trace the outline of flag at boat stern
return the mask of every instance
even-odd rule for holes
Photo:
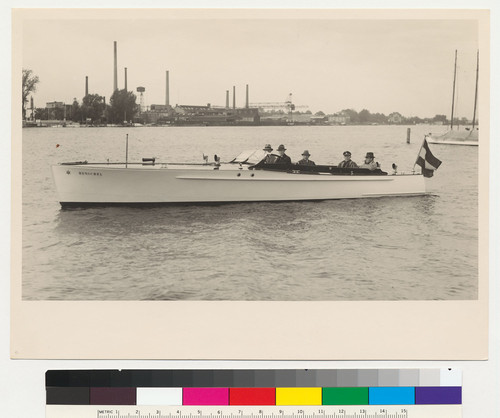
[[[425,136],[424,140],[419,152],[416,162],[416,165],[420,166],[424,177],[432,177],[436,169],[441,165],[442,161],[435,157],[430,150]]]

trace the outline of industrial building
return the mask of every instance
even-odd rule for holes
[[[165,104],[152,104],[146,107],[145,102],[146,87],[140,86],[136,88],[139,103],[138,112],[131,122],[147,125],[212,126],[247,126],[270,125],[283,125],[290,124],[290,118],[295,107],[291,101],[291,93],[288,102],[272,104],[274,109],[281,108],[287,109],[287,114],[266,111],[269,107],[269,102],[263,107],[257,104],[249,104],[249,84],[246,85],[245,103],[243,107],[236,107],[236,85],[232,89],[232,101],[230,105],[230,90],[226,90],[226,106],[196,105],[177,104],[174,106],[170,104],[169,89],[169,71],[165,71]],[[72,120],[73,106],[60,102],[51,102],[46,104],[46,119],[60,120]],[[113,41],[113,92],[118,91],[118,49],[117,42]],[[294,122],[300,124],[310,123],[310,115],[296,115]],[[89,78],[85,75],[85,96],[89,95]],[[124,67],[124,89],[128,90],[127,81],[127,67]],[[85,123],[93,123],[88,118]]]
[[[222,107],[212,107],[209,103],[205,106],[195,105],[180,105],[172,106],[153,104],[149,110],[142,112],[138,115],[138,119],[142,119],[142,123],[160,125],[212,125],[216,126],[233,125],[260,125],[260,116],[257,108],[243,108],[229,109]]]
[[[68,104],[61,102],[55,101],[53,102],[47,102],[45,108],[47,112],[47,120],[64,120],[72,118],[72,106]]]
[[[241,108],[236,108],[236,89],[233,85],[233,107],[229,108],[229,90],[226,90],[226,106],[212,106],[209,102],[206,106],[200,105],[189,105],[177,104],[171,107],[169,99],[169,72],[166,71],[165,105],[152,104],[148,110],[144,110],[143,98],[143,94],[145,90],[143,87],[136,89],[140,92],[141,110],[135,121],[145,124],[164,125],[191,125],[214,126],[239,125],[255,126],[260,124],[260,120],[259,109],[249,107],[249,88],[246,84],[246,96],[245,107]]]

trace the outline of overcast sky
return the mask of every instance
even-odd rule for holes
[[[145,105],[165,103],[165,71],[170,70],[170,104],[225,105],[225,91],[236,85],[236,106],[244,106],[245,84],[250,84],[250,102],[283,102],[291,92],[295,104],[309,106],[310,110],[331,113],[347,108],[388,114],[396,110],[407,116],[433,116],[437,114],[450,114],[453,73],[454,51],[458,50],[457,115],[472,118],[478,29],[476,20],[393,20],[221,19],[161,19],[75,20],[35,20],[25,23],[23,30],[23,67],[31,69],[39,76],[40,82],[35,97],[35,106],[42,107],[49,101],[71,102],[76,97],[80,102],[85,90],[85,76],[89,76],[89,92],[111,97],[113,85],[113,41],[118,41],[118,87],[124,87],[124,67],[128,67],[128,89],[145,86]]]

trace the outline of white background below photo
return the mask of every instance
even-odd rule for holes
[[[2,102],[1,130],[2,134],[0,161],[0,175],[5,196],[0,208],[4,221],[0,226],[3,238],[1,255],[3,276],[0,286],[1,301],[0,306],[0,323],[2,334],[0,345],[0,393],[4,394],[4,415],[11,417],[43,417],[45,400],[44,385],[44,372],[49,369],[81,369],[104,368],[108,369],[159,368],[230,368],[256,367],[275,368],[289,367],[294,368],[384,368],[424,368],[447,367],[462,368],[464,380],[463,387],[464,418],[493,417],[500,415],[499,393],[500,313],[499,298],[500,294],[498,256],[500,250],[498,214],[500,210],[500,203],[497,191],[500,187],[500,178],[497,170],[492,169],[490,177],[490,232],[490,263],[489,316],[490,320],[489,359],[485,361],[452,362],[446,361],[369,362],[365,361],[341,362],[289,362],[269,361],[257,363],[253,362],[131,361],[104,360],[100,361],[64,360],[10,360],[9,341],[9,311],[10,301],[9,268],[10,204],[9,197],[11,169],[10,165],[9,100]],[[499,46],[499,5],[493,0],[465,1],[459,4],[452,1],[424,1],[405,1],[405,7],[463,7],[492,9],[492,51],[497,51]],[[10,51],[9,12],[8,7],[40,7],[36,2],[11,2],[2,5],[2,28],[4,51]],[[500,155],[500,142],[496,139],[500,131],[498,118],[491,119],[491,167],[495,167],[495,156]],[[159,5],[146,1],[138,5],[131,2],[90,2],[76,6],[95,7],[154,7]],[[9,97],[10,91],[9,75],[10,69],[8,60],[4,60],[1,68],[4,81],[0,86],[3,97]],[[500,108],[498,78],[491,77],[492,100],[491,104],[492,114]],[[174,7],[206,7],[207,3],[192,1],[188,3],[170,2]],[[337,3],[342,7],[373,7],[370,1],[353,1],[348,4]],[[312,2],[289,1],[281,7],[311,7]],[[497,54],[492,53],[492,75],[500,72]],[[269,7],[267,2],[241,2],[245,7]],[[401,2],[384,1],[378,7],[402,7]],[[106,335],[94,335],[92,344],[96,344]],[[331,7],[331,2],[316,2],[318,7]],[[230,2],[218,2],[217,6],[234,7]],[[47,6],[60,7],[58,2],[44,2]],[[421,341],[422,345],[433,343],[428,341]],[[379,337],[384,339],[384,331]]]

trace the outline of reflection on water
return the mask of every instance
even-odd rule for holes
[[[26,152],[23,157],[35,170],[24,167],[23,178],[23,298],[28,299],[106,300],[377,300],[426,299],[477,299],[477,191],[476,166],[477,150],[439,149],[434,151],[444,162],[437,174],[428,184],[431,192],[426,196],[307,202],[256,203],[143,207],[96,207],[81,209],[62,210],[57,203],[44,155],[48,149],[47,161],[58,159],[50,146],[52,139],[39,129],[24,138]],[[378,129],[370,149],[392,154],[387,159],[401,161],[408,153],[407,143],[391,146],[391,127],[373,127]],[[66,159],[80,159],[93,152],[92,139],[76,137]],[[324,156],[330,151],[333,128],[325,130],[304,130],[301,135],[314,131],[317,147],[322,147]],[[244,137],[249,142],[256,131],[230,129],[218,131],[224,136]],[[277,129],[259,130],[261,136],[254,142],[276,142]],[[115,129],[102,130],[102,135],[109,135],[102,148],[114,143]],[[336,148],[356,150],[355,142],[341,143]],[[201,128],[195,132],[202,136],[214,131]],[[161,149],[166,145],[152,142],[147,147]],[[285,136],[298,131],[293,128],[280,134]],[[241,149],[249,148],[247,143],[232,145]],[[419,150],[417,145],[411,145],[413,153]],[[175,130],[157,130],[165,134]]]

